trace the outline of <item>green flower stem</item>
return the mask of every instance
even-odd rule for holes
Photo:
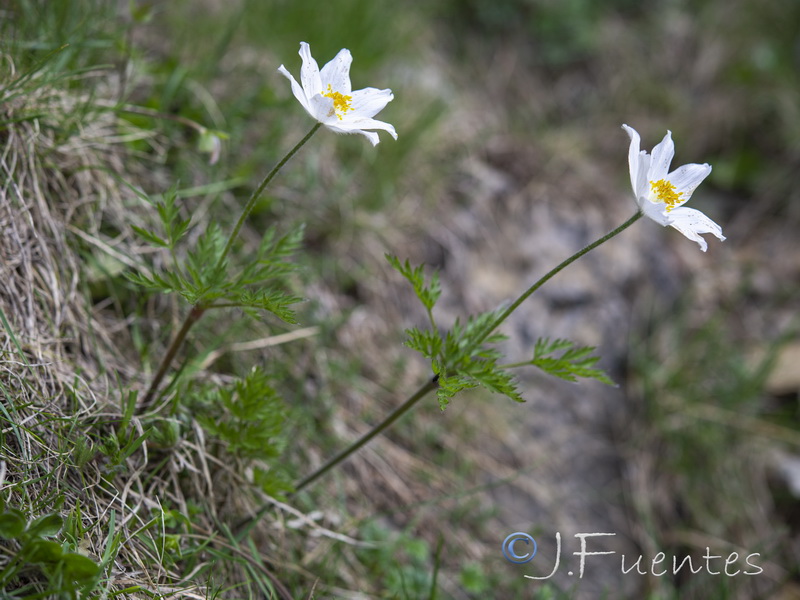
[[[643,216],[642,211],[638,211],[633,216],[624,223],[604,236],[593,242],[565,260],[546,274],[532,285],[491,324],[486,330],[482,336],[477,339],[476,346],[479,345],[493,332],[530,296],[549,280],[565,268],[592,250],[619,234],[630,226]]]
[[[418,390],[379,424],[347,448],[332,458],[322,466],[296,484],[295,491],[299,492],[344,460],[390,426],[407,412],[421,399],[438,386],[438,379],[434,377]]]
[[[300,491],[309,485],[348,457],[390,426],[400,417],[408,411],[422,398],[437,387],[437,381],[435,377],[427,383],[393,412],[387,418],[357,441],[331,459],[325,464],[310,475],[301,480],[295,487],[296,491]],[[532,294],[550,279],[566,267],[592,250],[625,230],[642,216],[642,212],[636,212],[629,220],[606,235],[587,246],[561,263],[536,282],[527,290],[499,317],[476,343],[478,345],[505,320]],[[510,366],[520,366],[527,363],[521,363]],[[255,518],[256,521],[260,516],[260,511]]]
[[[261,194],[266,187],[280,170],[294,155],[313,135],[320,128],[322,124],[318,122],[312,128],[306,136],[291,150],[287,153],[284,157],[270,172],[252,194],[227,242],[225,247],[217,263],[216,268],[220,269],[241,229],[243,225]]]
[[[219,308],[227,306],[226,304],[210,305],[204,305],[202,301],[193,306],[183,323],[177,335],[173,340],[163,358],[156,374],[142,402],[142,407],[147,407],[152,402],[153,398],[171,363],[191,328],[208,308]],[[243,225],[261,194],[279,171],[310,138],[321,127],[321,123],[316,123],[305,137],[283,157],[267,175],[252,194],[247,203],[218,260],[216,267],[217,272],[221,269],[228,254]]]
[[[406,413],[420,400],[437,387],[439,378],[434,377],[419,389],[379,424],[348,447],[339,453],[312,473],[304,478],[295,485],[295,493],[301,491],[343,461],[385,430]],[[235,529],[237,539],[242,539],[263,516],[272,508],[272,504],[267,503],[258,510],[255,515],[239,524]]]
[[[295,493],[301,491],[342,462],[376,436],[384,431],[407,412],[418,402],[438,386],[438,377],[434,377],[419,389],[378,425],[316,470],[297,483],[295,487]],[[478,340],[476,346],[484,340],[503,322],[531,295],[550,279],[570,264],[623,231],[644,215],[638,212],[624,223],[609,233],[584,248],[565,260],[545,275],[524,292],[508,309],[504,311]],[[234,529],[237,539],[241,540],[272,507],[269,503],[261,507],[254,516],[242,522]],[[531,363],[519,363],[507,366],[511,368]]]

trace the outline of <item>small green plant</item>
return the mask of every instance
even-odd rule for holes
[[[358,555],[364,565],[370,572],[370,580],[379,589],[393,598],[405,599],[436,598],[435,565],[437,558],[427,542],[406,533],[395,533],[371,520],[363,526],[362,537],[371,543],[371,547],[359,550]]]
[[[103,469],[104,473],[109,476],[127,471],[129,467],[128,459],[139,450],[150,434],[150,429],[141,435],[137,435],[135,430],[131,429],[126,431],[119,431],[108,434],[101,442],[99,449],[100,453],[105,457],[105,463]],[[82,445],[78,449],[81,453],[84,447]]]
[[[127,274],[130,280],[150,290],[181,295],[191,307],[182,327],[162,360],[160,367],[143,401],[144,406],[150,403],[160,382],[192,325],[209,309],[237,308],[256,318],[260,312],[267,312],[288,323],[296,323],[295,314],[290,307],[302,299],[284,290],[288,286],[287,277],[296,268],[290,260],[302,241],[303,227],[297,227],[283,235],[279,235],[274,227],[266,229],[255,255],[238,273],[230,274],[227,259],[236,234],[243,220],[227,241],[219,225],[214,222],[200,235],[194,248],[189,249],[183,264],[177,259],[176,246],[189,230],[190,220],[182,218],[176,202],[177,192],[173,187],[161,200],[151,201],[159,216],[162,232],[156,232],[139,227],[133,228],[141,238],[156,247],[168,250],[171,258],[171,265],[156,272]]]
[[[203,402],[206,410],[198,416],[198,420],[208,432],[227,443],[227,450],[232,454],[245,458],[271,458],[279,455],[285,440],[282,439],[282,426],[285,419],[285,406],[275,390],[270,384],[268,375],[260,369],[254,367],[244,379],[238,381],[231,387],[219,387],[207,388]]]
[[[284,470],[274,463],[285,447],[287,441],[284,426],[287,414],[286,405],[270,382],[271,377],[261,369],[254,367],[246,377],[227,387],[205,386],[200,390],[196,404],[196,418],[209,434],[223,443],[227,452],[243,460],[258,460],[271,465],[268,469],[257,465],[254,470],[254,482],[266,493],[278,497],[292,490],[291,483]]]
[[[38,591],[35,583],[25,583],[31,571],[35,571],[47,581],[47,594],[55,596],[78,599],[95,585],[101,573],[101,566],[77,550],[77,546],[65,540],[61,542],[55,540],[65,527],[64,519],[54,512],[30,520],[20,509],[8,508],[0,499],[0,536],[15,549],[14,554],[0,566],[0,588],[15,591],[9,598],[21,598],[32,597]]]

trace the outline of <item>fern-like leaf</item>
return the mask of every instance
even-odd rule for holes
[[[423,304],[427,311],[431,311],[441,295],[441,288],[438,273],[434,273],[430,279],[430,283],[426,285],[424,274],[424,266],[412,267],[407,259],[403,264],[397,257],[387,254],[385,256],[387,260],[392,266],[396,270],[411,283],[418,298]]]
[[[286,294],[280,291],[270,291],[254,292],[245,290],[232,297],[226,297],[226,300],[231,300],[231,305],[242,307],[250,316],[258,317],[258,311],[266,311],[273,314],[285,322],[291,324],[297,324],[296,314],[289,307],[302,301],[303,299],[299,297]]]
[[[533,358],[527,363],[535,366],[550,374],[571,382],[577,382],[577,377],[594,379],[609,385],[616,385],[603,370],[593,366],[600,360],[599,356],[591,356],[596,347],[588,346],[578,346],[567,340],[561,339],[551,340],[541,337],[535,344]]]

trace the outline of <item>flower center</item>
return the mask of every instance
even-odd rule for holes
[[[341,120],[346,112],[352,109],[351,103],[352,101],[352,96],[333,91],[331,84],[328,84],[327,88],[327,92],[322,94],[325,97],[333,99],[333,107],[332,112],[327,116],[331,116],[335,113],[339,120]]]
[[[676,187],[670,182],[663,179],[654,182],[650,182],[651,188],[656,197],[659,202],[663,202],[667,205],[666,209],[667,213],[682,201],[680,199],[683,194],[679,192],[676,192]]]

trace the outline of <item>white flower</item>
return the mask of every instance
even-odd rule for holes
[[[640,151],[640,136],[633,128],[623,125],[631,140],[629,151],[629,164],[631,181],[637,204],[645,215],[663,226],[672,226],[688,238],[698,243],[704,253],[707,249],[707,243],[699,234],[710,233],[722,241],[726,239],[722,234],[722,228],[698,210],[683,207],[699,184],[708,176],[712,169],[708,164],[686,164],[668,173],[669,167],[674,155],[674,144],[669,130],[661,142],[653,148],[652,156],[645,151]]]
[[[330,130],[339,133],[358,133],[366,136],[373,145],[378,145],[379,135],[366,129],[382,129],[388,132],[397,140],[397,135],[392,125],[372,118],[379,112],[394,98],[390,89],[380,90],[373,88],[352,91],[349,73],[352,57],[349,50],[343,49],[320,70],[310,51],[309,45],[301,41],[299,53],[302,59],[300,79],[302,83],[302,88],[282,64],[277,70],[290,80],[293,94],[311,116]]]

